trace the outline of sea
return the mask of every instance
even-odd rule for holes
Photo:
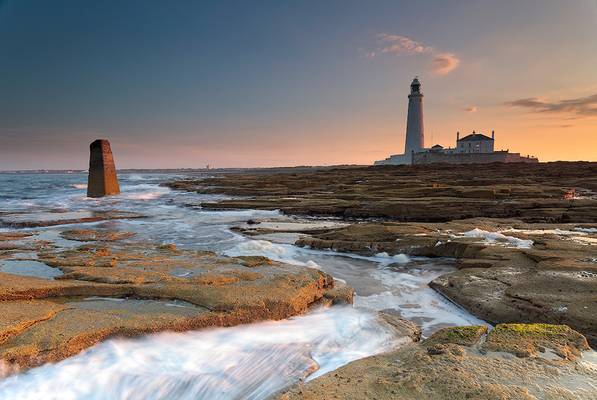
[[[410,339],[396,337],[391,328],[378,317],[378,311],[387,310],[419,324],[425,337],[444,326],[486,324],[428,287],[429,281],[456,269],[451,259],[432,259],[382,254],[367,257],[355,254],[301,248],[282,240],[246,237],[230,229],[251,220],[266,220],[279,223],[308,224],[317,221],[284,215],[278,211],[242,210],[216,211],[203,209],[200,203],[221,200],[227,196],[174,191],[161,184],[167,181],[186,177],[181,174],[120,174],[121,194],[98,199],[86,198],[86,174],[0,174],[0,216],[19,212],[32,220],[50,220],[67,212],[75,216],[96,211],[117,210],[143,214],[145,218],[116,220],[20,229],[2,227],[0,231],[29,230],[61,247],[81,245],[58,236],[61,231],[81,227],[94,227],[136,232],[136,238],[175,245],[179,248],[209,250],[225,255],[260,255],[301,267],[319,268],[356,289],[354,305],[312,309],[309,313],[284,320],[180,333],[167,332],[131,339],[111,339],[57,363],[46,364],[19,374],[6,374],[0,381],[0,399],[265,399],[300,380],[310,380],[355,360],[388,351],[407,343]],[[0,271],[43,276],[51,279],[52,269],[44,265],[33,268],[0,260]]]

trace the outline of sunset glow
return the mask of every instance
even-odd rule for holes
[[[175,6],[162,2],[85,4],[77,1],[39,2],[0,0],[0,77],[0,169],[86,168],[88,143],[99,137],[109,138],[120,168],[229,167],[350,164],[366,164],[403,151],[409,83],[418,74],[425,94],[425,145],[454,146],[456,132],[496,132],[496,147],[536,156],[542,161],[565,160],[597,160],[597,3],[593,0],[563,1],[398,2],[381,0],[365,6],[359,1],[282,3],[265,1],[259,10],[247,3],[217,2],[177,2]]]

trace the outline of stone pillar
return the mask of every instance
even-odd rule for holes
[[[109,141],[104,139],[98,139],[90,144],[90,156],[87,195],[89,197],[102,197],[108,195],[120,194],[120,190],[113,157]]]

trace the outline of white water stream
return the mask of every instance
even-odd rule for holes
[[[109,340],[57,364],[49,364],[0,380],[0,399],[262,399],[303,378],[311,378],[332,370],[353,360],[386,351],[403,343],[407,338],[395,338],[390,327],[377,318],[377,310],[389,309],[421,325],[426,335],[443,326],[477,324],[482,322],[444,299],[426,285],[430,280],[454,269],[449,260],[410,259],[405,256],[390,257],[384,254],[368,257],[313,250],[261,240],[252,240],[231,231],[230,227],[248,219],[267,218],[288,221],[292,219],[270,211],[235,211],[221,212],[200,210],[198,203],[218,197],[171,191],[156,184],[169,176],[125,175],[120,177],[123,194],[103,199],[85,199],[84,175],[31,175],[16,177],[0,175],[0,185],[13,189],[0,195],[0,211],[9,212],[18,210],[36,213],[32,218],[50,218],[57,208],[72,211],[81,211],[114,209],[138,212],[150,218],[103,222],[81,225],[133,231],[143,239],[175,244],[181,248],[207,249],[230,255],[262,255],[296,265],[304,265],[322,269],[356,289],[355,307],[339,306],[314,311],[306,315],[282,321],[184,333],[164,333],[136,339]],[[40,229],[42,237],[63,246],[78,244],[60,239],[56,232],[74,227],[66,225]],[[13,271],[16,265],[5,266]]]
[[[128,339],[110,340],[57,364],[48,364],[23,374],[9,377],[0,382],[0,399],[40,399],[92,399],[96,400],[123,399],[263,399],[315,371],[311,378],[335,369],[351,361],[395,347],[408,339],[400,340],[394,337],[389,327],[379,323],[373,314],[346,307],[317,310],[307,315],[276,322],[266,322],[241,326],[182,333],[161,333],[134,340]]]

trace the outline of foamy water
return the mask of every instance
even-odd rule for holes
[[[0,193],[0,211],[51,211],[55,209],[74,211],[116,210],[131,211],[148,216],[143,219],[110,221],[34,229],[39,232],[38,238],[66,247],[81,244],[59,238],[59,231],[78,227],[97,227],[136,232],[138,239],[175,244],[181,248],[210,250],[229,255],[263,255],[282,262],[321,269],[356,289],[355,307],[334,307],[288,320],[206,331],[162,334],[131,340],[111,340],[57,364],[50,364],[0,381],[0,399],[144,399],[199,398],[204,399],[265,398],[279,389],[306,377],[311,378],[359,358],[385,351],[399,344],[400,338],[394,338],[389,328],[378,321],[377,310],[389,309],[420,324],[426,336],[444,326],[484,323],[430,289],[427,284],[436,277],[455,270],[452,260],[433,260],[381,253],[370,257],[304,248],[262,240],[253,240],[231,231],[229,227],[254,219],[266,218],[285,223],[301,223],[276,211],[245,210],[239,211],[210,211],[201,209],[201,201],[213,201],[224,197],[172,191],[158,183],[174,177],[165,175],[120,175],[121,195],[89,200],[85,195],[86,176],[80,174],[48,176],[44,175],[13,177],[0,175],[0,184],[9,190]]]
[[[533,244],[533,240],[528,240],[522,239],[512,236],[505,235],[500,232],[493,232],[487,231],[477,228],[466,232],[459,235],[459,236],[483,239],[484,243],[489,244],[501,245],[507,247],[524,248],[522,249],[531,248]]]
[[[403,254],[390,256],[386,253],[379,253],[374,256],[364,256],[331,251],[300,248],[293,245],[274,243],[262,240],[252,240],[239,243],[223,253],[230,256],[249,255],[262,255],[275,260],[296,265],[318,268],[347,283],[356,289],[355,307],[372,311],[393,310],[421,326],[424,336],[428,336],[441,327],[457,325],[478,325],[486,323],[450,302],[427,286],[435,278],[455,270],[447,261],[418,258],[411,258]]]
[[[334,307],[315,311],[307,315],[280,321],[184,333],[162,333],[135,340],[111,340],[96,346],[76,356],[55,364],[46,365],[0,381],[0,399],[107,399],[263,399],[301,379],[312,378],[333,370],[351,361],[392,349],[411,340],[404,338],[395,338],[392,328],[378,320],[373,314],[347,307]]]
[[[576,227],[574,230],[556,229],[518,229],[510,228],[501,232],[513,232],[531,235],[554,235],[559,237],[564,240],[570,240],[583,245],[597,245],[597,228]]]

